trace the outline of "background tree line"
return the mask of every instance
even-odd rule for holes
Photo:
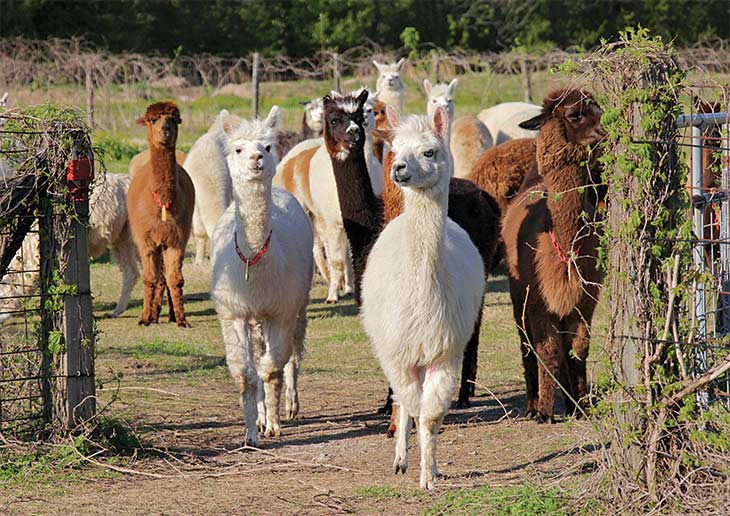
[[[444,47],[458,46],[479,51],[501,51],[519,46],[534,50],[544,47],[594,47],[602,37],[610,37],[627,26],[641,25],[682,47],[690,45],[704,37],[730,38],[730,0],[208,0],[0,0],[0,37],[22,36],[36,38],[82,36],[92,43],[115,52],[129,51],[169,55],[182,52],[240,55],[256,50],[267,54],[306,55],[323,48],[342,51],[370,40],[386,48],[397,48],[403,46],[403,30],[410,26],[404,37],[412,43],[414,39]]]

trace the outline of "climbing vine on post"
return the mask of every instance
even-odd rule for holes
[[[595,83],[604,112],[602,122],[609,135],[602,158],[608,193],[601,256],[606,272],[605,291],[611,312],[607,347],[610,356],[614,390],[598,406],[601,425],[609,430],[612,442],[607,454],[609,477],[614,496],[634,509],[669,505],[671,511],[702,508],[710,496],[726,496],[729,467],[726,411],[702,411],[695,403],[695,392],[730,367],[729,360],[715,364],[707,373],[692,377],[686,363],[691,360],[692,325],[687,314],[687,296],[697,280],[690,265],[692,234],[685,187],[687,168],[678,158],[677,147],[680,137],[676,124],[686,74],[679,68],[672,46],[649,36],[645,28],[624,31],[616,42],[606,43],[579,63],[579,68]]]

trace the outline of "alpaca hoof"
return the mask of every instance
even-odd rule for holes
[[[150,325],[152,321],[148,319],[141,319],[138,321],[138,325],[150,326],[148,325]]]
[[[178,322],[176,321],[176,317],[173,312],[173,314],[170,314],[168,318],[169,322]]]
[[[263,433],[266,427],[265,420],[264,418],[260,416],[257,420],[256,423],[257,428],[259,432]]]
[[[377,410],[377,414],[380,415],[390,415],[392,412],[392,404],[389,399],[384,405]]]
[[[265,431],[264,436],[268,438],[273,437],[277,437],[277,438],[281,436],[281,429],[279,425],[272,425],[274,426],[267,427]]]
[[[421,473],[420,484],[420,488],[424,490],[429,491],[433,490],[435,486],[435,477],[430,471],[426,471]]]
[[[389,438],[393,438],[396,432],[397,428],[394,424],[390,424],[392,425],[389,425],[386,431],[386,437]]]
[[[258,443],[258,435],[256,431],[251,432],[247,430],[246,433],[245,442],[245,446],[256,447],[257,447]]]
[[[551,415],[546,415],[539,412],[535,415],[535,419],[538,424],[543,424],[547,423],[552,424],[555,422],[554,417]]]
[[[183,328],[191,328],[191,325],[187,322],[188,321],[184,319],[182,320],[177,322],[177,326]],[[171,320],[170,322],[176,322]]]
[[[469,408],[470,406],[470,401],[468,396],[466,396],[466,397],[462,399],[461,397],[457,400],[456,405],[455,405],[457,409],[462,409]]]
[[[103,317],[107,319],[111,319],[116,318],[120,315],[120,313],[112,312],[107,312],[109,313],[105,313]]]
[[[328,297],[325,301],[326,304],[337,304],[338,301],[337,298],[330,298]]]
[[[394,474],[398,474],[399,472],[405,475],[407,471],[408,466],[406,457],[402,457],[396,456],[393,466],[394,470]]]
[[[291,399],[287,396],[286,403],[286,414],[288,419],[291,420],[295,419],[299,412],[299,403],[297,398],[295,397]]]

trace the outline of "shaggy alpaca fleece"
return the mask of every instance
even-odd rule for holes
[[[522,102],[508,102],[501,103],[481,111],[478,115],[478,119],[486,126],[491,136],[493,145],[499,145],[511,139],[526,138],[535,138],[537,135],[537,131],[524,129],[519,126],[519,124],[536,116],[541,112],[541,107],[533,104]]]

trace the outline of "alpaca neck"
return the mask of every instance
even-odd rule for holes
[[[340,160],[335,157],[331,158],[343,223],[353,254],[353,266],[355,278],[355,294],[358,305],[360,304],[360,285],[369,251],[382,229],[382,207],[373,190],[365,159],[365,150],[361,147],[350,152],[346,160]],[[329,136],[325,129],[325,138]]]
[[[588,157],[584,146],[568,143],[563,140],[555,141],[550,140],[539,145],[538,160],[542,164],[547,162],[546,166],[541,166],[540,170],[547,186],[547,204],[552,222],[552,230],[564,252],[568,252],[578,246],[577,238],[587,235],[582,215],[586,205],[586,194],[581,191],[587,180],[587,171],[581,163],[587,161]]]
[[[162,204],[170,203],[174,203],[176,195],[176,168],[175,147],[166,147],[150,144],[150,162],[152,169],[151,184],[152,190],[157,196]]]
[[[271,231],[271,199],[272,193],[270,181],[245,181],[235,189],[235,201],[237,214],[236,223],[236,232],[239,248],[244,255],[250,258],[263,247]]]
[[[406,221],[407,235],[405,244],[409,261],[419,272],[419,276],[429,271],[433,271],[442,265],[441,260],[444,242],[444,231],[448,207],[448,186],[428,192],[404,190],[404,213]]]

